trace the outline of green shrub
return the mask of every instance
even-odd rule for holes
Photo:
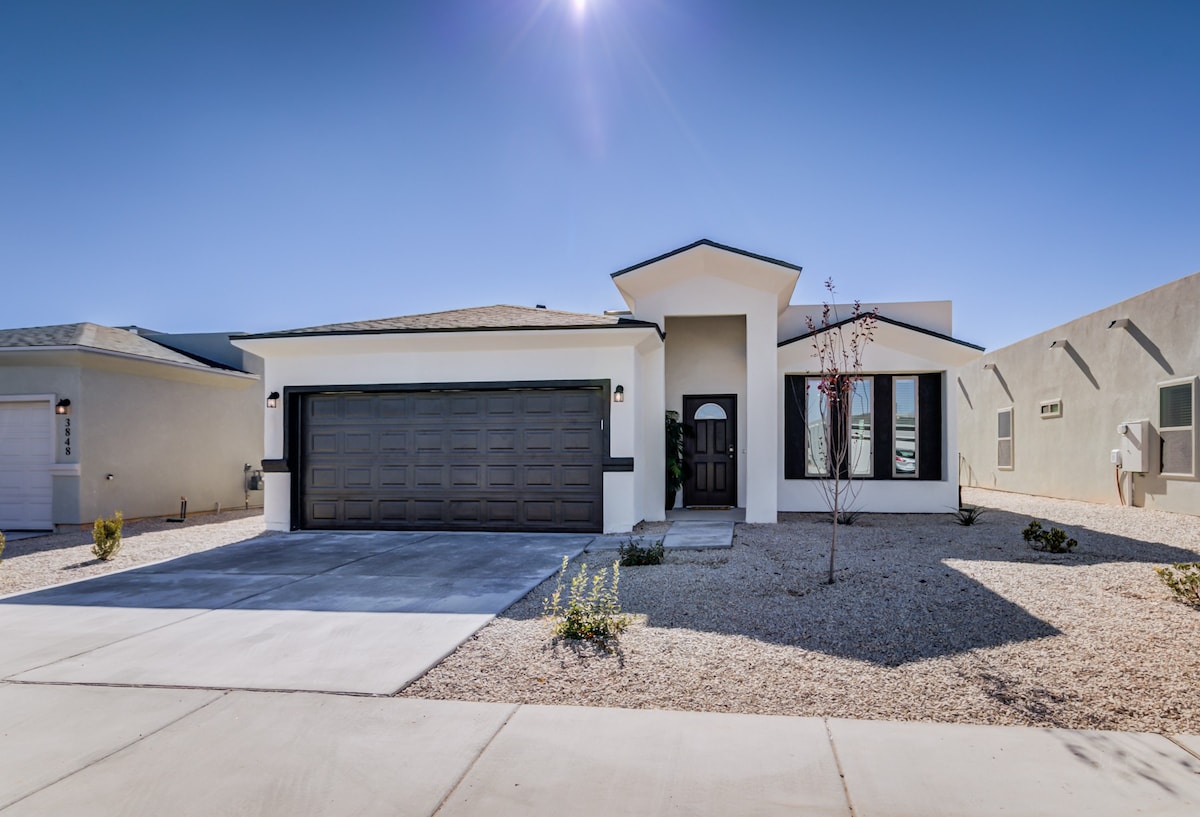
[[[614,639],[628,626],[629,618],[621,613],[618,594],[619,564],[615,561],[612,566],[612,577],[609,583],[607,567],[589,577],[586,564],[582,564],[577,574],[571,578],[565,607],[563,603],[563,583],[569,559],[564,556],[554,592],[550,598],[544,600],[543,615],[553,620],[552,629],[556,636],[566,639],[607,642]]]
[[[98,560],[108,561],[114,559],[121,547],[123,519],[122,512],[117,510],[112,518],[106,519],[102,517],[97,518],[94,524],[92,533],[94,542],[92,552]]]
[[[1079,543],[1073,538],[1067,538],[1066,534],[1062,529],[1053,527],[1047,532],[1036,519],[1032,519],[1028,526],[1021,532],[1026,543],[1036,550],[1053,553],[1065,553],[1073,551]]]
[[[966,526],[970,526],[974,525],[986,510],[978,506],[973,506],[965,505],[955,510],[955,520],[959,525]]]
[[[5,537],[2,531],[0,531],[0,562],[2,562],[2,556],[4,549],[6,541]]]
[[[1175,596],[1177,600],[1192,606],[1200,607],[1200,561],[1191,563],[1176,563],[1170,567],[1156,568],[1155,571]]]
[[[665,552],[663,540],[660,540],[644,548],[630,537],[628,543],[621,545],[619,549],[620,561],[620,566],[637,566],[662,564]]]

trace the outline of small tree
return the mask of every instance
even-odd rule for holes
[[[805,379],[805,393],[799,396],[805,406],[807,455],[813,465],[828,476],[815,482],[832,514],[832,532],[827,583],[833,584],[838,531],[842,515],[850,512],[861,487],[861,479],[856,477],[857,466],[865,454],[869,459],[871,446],[862,444],[872,433],[861,418],[870,416],[871,394],[861,390],[863,357],[867,345],[872,341],[878,310],[865,311],[856,299],[849,315],[843,319],[836,304],[836,290],[831,278],[824,283],[830,301],[824,302],[819,322],[806,315],[806,324],[812,336],[814,357],[819,365],[814,394],[809,393],[809,378]],[[814,408],[820,419],[812,416]],[[856,428],[856,414],[860,418]]]

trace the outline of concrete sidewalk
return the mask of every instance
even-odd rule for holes
[[[19,684],[0,684],[0,816],[84,815],[134,817],[364,815],[462,817],[717,815],[900,817],[1178,815],[1195,815],[1200,808],[1200,737],[762,716],[432,701],[323,694]]]

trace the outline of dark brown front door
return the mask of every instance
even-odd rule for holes
[[[736,506],[736,395],[709,395],[687,396],[683,398],[683,422],[685,426],[685,474],[683,501],[685,506]]]

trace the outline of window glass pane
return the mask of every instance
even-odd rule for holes
[[[1011,410],[1005,410],[998,413],[998,438],[1012,438],[1012,417]]]
[[[868,379],[854,382],[851,399],[849,462],[849,472],[853,475],[870,475],[872,471],[872,381]]]
[[[1193,474],[1193,454],[1194,450],[1192,432],[1188,430],[1160,431],[1162,447],[1162,472],[1168,474]]]
[[[705,403],[696,410],[694,417],[695,420],[723,420],[727,419],[727,415],[724,409],[718,405],[713,403]]]
[[[998,467],[1005,468],[1013,468],[1012,449],[1012,439],[1003,439],[998,442]]]
[[[1161,387],[1159,391],[1160,397],[1160,428],[1166,428],[1191,427],[1193,415],[1192,396],[1192,383],[1184,383],[1176,385]]]
[[[894,404],[894,456],[893,473],[898,476],[915,476],[917,471],[917,403],[916,399],[917,383],[916,378],[895,378],[893,382]]]
[[[807,428],[806,474],[817,475],[827,474],[829,469],[827,456],[826,417],[828,410],[825,401],[825,396],[819,391],[820,379],[810,378],[806,380],[806,404],[805,413]]]

